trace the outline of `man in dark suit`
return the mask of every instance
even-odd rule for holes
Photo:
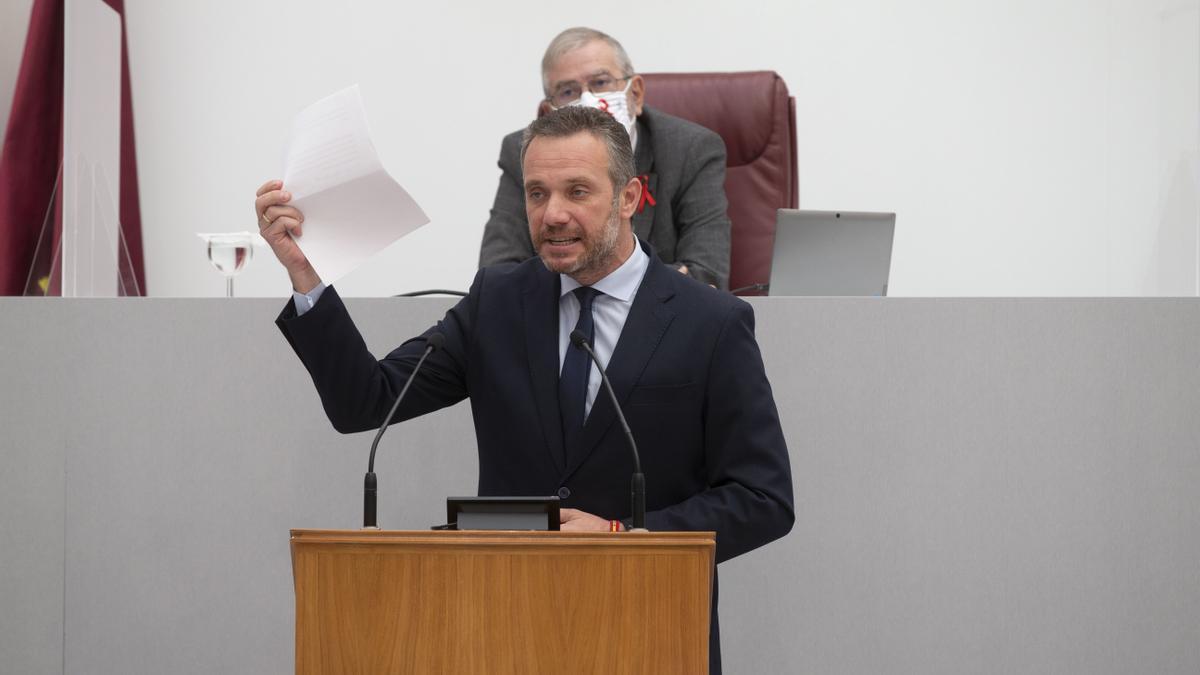
[[[730,262],[730,224],[724,187],[726,153],[723,141],[716,133],[696,124],[644,106],[645,85],[621,45],[609,35],[587,28],[571,28],[558,35],[548,47],[542,62],[543,85],[546,96],[541,105],[543,113],[570,105],[589,105],[607,110],[627,128],[634,146],[636,174],[643,177],[643,195],[632,217],[634,235],[652,245],[662,260],[694,278],[720,288],[727,288]],[[526,220],[520,154],[521,130],[504,137],[498,163],[502,174],[481,245],[480,266],[521,262],[535,255]]]
[[[630,517],[629,486],[633,460],[609,398],[599,391],[599,372],[567,339],[573,328],[589,334],[637,438],[647,483],[647,527],[652,530],[716,531],[718,563],[787,534],[794,520],[789,459],[772,394],[753,333],[753,312],[746,302],[679,274],[657,259],[651,247],[634,239],[630,221],[641,195],[626,131],[609,116],[591,108],[571,107],[549,114],[530,125],[523,148],[524,190],[530,233],[539,257],[509,268],[482,268],[468,295],[428,331],[444,335],[444,346],[429,357],[394,419],[403,420],[471,398],[478,444],[480,495],[557,495],[563,500],[562,529],[607,530]],[[260,187],[256,205],[264,236],[290,274],[297,295],[277,323],[314,379],[327,415],[340,432],[362,431],[380,425],[425,347],[421,337],[407,341],[379,362],[370,354],[334,289],[325,288],[288,233],[297,231],[303,218],[277,180]],[[720,673],[715,583],[710,672]]]

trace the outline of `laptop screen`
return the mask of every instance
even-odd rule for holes
[[[869,213],[780,209],[778,213],[769,292],[770,296],[886,296],[888,283],[895,222],[895,213]]]

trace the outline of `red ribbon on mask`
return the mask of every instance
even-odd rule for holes
[[[643,212],[648,202],[650,206],[656,206],[656,201],[649,191],[648,180],[648,175],[644,174],[642,175],[638,175],[637,177],[642,186],[641,196],[637,211],[639,214]]]

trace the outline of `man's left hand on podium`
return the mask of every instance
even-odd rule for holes
[[[576,509],[560,509],[560,528],[564,531],[611,531],[611,521]]]

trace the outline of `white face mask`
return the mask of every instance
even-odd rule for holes
[[[597,95],[585,90],[578,101],[571,105],[580,105],[599,109],[609,113],[617,121],[624,126],[627,132],[632,136],[635,119],[628,105],[627,95],[632,84],[632,77],[627,84],[624,90]]]

